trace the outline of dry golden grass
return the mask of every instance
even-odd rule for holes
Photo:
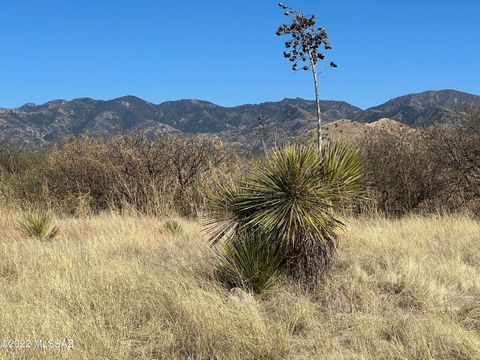
[[[320,359],[480,359],[480,223],[465,217],[412,217],[401,220],[363,219],[350,220],[342,239],[337,262],[330,276],[316,295],[309,295],[292,284],[284,283],[269,293],[240,305],[230,295],[229,291],[216,284],[212,275],[213,255],[198,224],[181,220],[182,230],[177,233],[165,231],[164,219],[106,214],[90,218],[64,219],[58,222],[60,233],[53,242],[44,242],[25,237],[14,226],[20,215],[10,211],[1,214],[0,297],[1,313],[0,331],[2,339],[74,339],[74,349],[0,349],[0,359],[11,359]]]

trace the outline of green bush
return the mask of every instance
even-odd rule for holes
[[[19,229],[27,235],[33,237],[37,238],[41,240],[51,240],[58,235],[58,227],[54,224],[53,217],[49,213],[45,212],[40,213],[28,214],[22,219],[18,222]]]

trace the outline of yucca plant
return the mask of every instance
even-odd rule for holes
[[[259,294],[269,289],[278,282],[285,270],[286,259],[279,242],[271,242],[269,238],[264,234],[258,233],[240,233],[233,236],[223,243],[218,251],[219,260],[218,273],[221,281],[225,283],[228,287],[239,287]]]
[[[183,230],[183,228],[181,224],[175,220],[167,220],[163,225],[162,230],[173,235],[181,233]]]
[[[210,199],[208,209],[211,220],[207,222],[210,227],[212,244],[217,243],[235,234],[246,232],[259,232],[265,234],[270,241],[280,244],[287,258],[287,265],[292,275],[314,283],[323,270],[331,263],[336,248],[337,232],[344,225],[334,211],[338,204],[353,200],[362,194],[361,182],[363,178],[359,154],[355,151],[343,145],[327,145],[321,156],[315,147],[294,145],[275,150],[256,166],[252,170],[236,187],[223,189]]]
[[[51,240],[57,236],[58,232],[58,227],[54,223],[53,217],[50,213],[46,212],[42,212],[38,213],[34,213],[28,214],[21,219],[18,223],[19,229],[27,235],[44,241]]]
[[[323,172],[326,180],[336,188],[337,201],[346,202],[354,202],[360,197],[364,196],[365,188],[364,176],[365,176],[361,163],[361,157],[359,152],[354,150],[348,146],[335,143],[329,143],[323,148],[322,160]]]

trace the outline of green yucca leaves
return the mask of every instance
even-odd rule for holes
[[[265,234],[243,233],[235,236],[224,242],[218,252],[220,261],[219,267],[218,267],[220,279],[230,287],[240,287],[257,293],[261,293],[271,288],[279,280],[285,269],[285,256],[279,244],[271,241]]]
[[[361,195],[363,175],[358,153],[342,145],[328,145],[320,155],[314,146],[286,146],[271,153],[257,166],[234,188],[225,188],[212,198],[209,204],[211,232],[211,242],[216,243],[229,236],[243,232],[254,231],[266,234],[270,241],[280,243],[289,259],[290,268],[307,276],[313,276],[329,263],[334,252],[337,229],[343,225],[334,212],[335,206],[346,201],[352,201]]]
[[[168,220],[163,224],[162,229],[163,231],[169,233],[173,235],[178,234],[183,232],[183,228],[181,224],[178,221],[174,220]]]
[[[242,215],[242,228],[258,227],[293,246],[298,234],[312,232],[320,232],[322,227],[329,226],[334,219],[332,219],[330,210],[332,199],[335,194],[334,189],[329,183],[320,180],[322,176],[322,168],[320,159],[315,148],[311,147],[288,147],[283,150],[275,151],[262,165],[255,169],[252,175],[243,186],[243,191],[238,193],[236,205]]]
[[[361,165],[361,157],[359,152],[353,150],[347,146],[338,144],[329,143],[323,150],[323,156],[322,160],[325,179],[335,187],[337,192],[337,200],[348,201],[354,201],[356,197],[362,196],[364,189],[364,172]]]
[[[54,223],[52,215],[47,212],[42,212],[38,213],[34,213],[24,216],[18,223],[18,228],[22,231],[28,236],[34,237],[40,240],[52,240],[58,233],[58,228]]]

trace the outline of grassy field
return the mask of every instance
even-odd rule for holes
[[[108,214],[87,218],[66,218],[58,221],[59,235],[53,241],[45,242],[24,236],[15,225],[22,214],[6,211],[0,214],[1,241],[0,264],[0,300],[1,312],[0,331],[2,339],[74,339],[73,349],[0,349],[0,359],[11,359],[315,359],[480,359],[480,222],[464,217],[409,217],[401,220],[365,219],[349,220],[341,240],[338,258],[332,271],[316,295],[309,294],[293,284],[285,282],[260,297],[247,296],[242,302],[214,281],[213,273],[215,257],[198,223],[179,220],[182,228],[172,232],[164,228],[165,219]]]

